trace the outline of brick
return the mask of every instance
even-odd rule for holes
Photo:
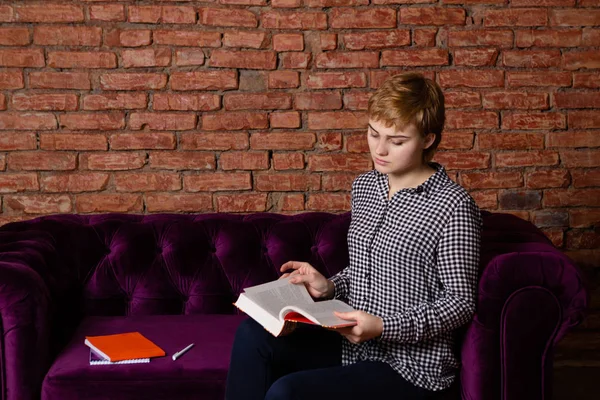
[[[444,93],[445,101],[445,108],[464,108],[481,107],[481,97],[480,93],[475,92],[459,91],[447,91]]]
[[[128,21],[132,23],[171,24],[194,24],[196,21],[196,13],[194,7],[188,6],[138,6],[130,5],[128,8]]]
[[[524,130],[543,129],[547,130],[556,129],[566,129],[566,118],[564,114],[556,112],[546,112],[542,113],[538,112],[507,112],[503,114],[502,123],[502,129],[507,130]]]
[[[562,68],[568,70],[577,70],[583,68],[592,69],[596,69],[600,68],[600,53],[596,50],[587,50],[585,51],[577,51],[563,52],[562,57]]]
[[[370,76],[371,88],[378,88],[388,77],[400,74],[407,72],[403,69],[397,69],[395,70],[378,70],[370,72]],[[430,79],[435,80],[435,71],[419,71],[423,76]]]
[[[474,141],[474,133],[470,131],[450,130],[446,130],[442,136],[442,138],[437,148],[441,150],[464,149],[472,149]]]
[[[515,188],[523,186],[523,177],[521,172],[514,171],[516,172],[461,172],[460,177],[460,184],[467,189],[483,189],[506,188]]]
[[[74,52],[52,51],[48,51],[48,66],[54,68],[117,68],[117,59],[115,54],[111,52]]]
[[[448,169],[454,170],[467,169],[484,169],[489,167],[491,157],[489,153],[473,152],[451,152],[445,151],[435,153],[434,158],[435,161],[442,164]]]
[[[330,28],[339,29],[345,29],[396,28],[396,10],[389,8],[367,8],[363,9],[347,8],[331,8],[329,16],[329,20]]]
[[[122,65],[124,68],[147,67],[162,67],[169,66],[171,59],[171,50],[167,48],[157,48],[153,49],[125,50],[121,52],[122,61]]]
[[[310,7],[316,7],[320,8],[327,7],[335,7],[368,5],[370,0],[305,0],[304,2],[305,6]]]
[[[277,58],[276,53],[271,51],[255,51],[251,50],[245,51],[221,50],[213,50],[210,57],[209,65],[212,67],[237,68],[246,69],[276,69]]]
[[[385,48],[406,46],[410,45],[410,30],[405,30],[382,31],[371,31],[364,33],[353,33],[343,34],[341,37],[341,41],[344,45],[346,49],[351,50],[378,49]]]
[[[515,42],[517,47],[579,47],[582,43],[582,33],[581,29],[543,29],[539,30],[527,29],[516,31],[516,38]]]
[[[577,209],[570,209],[569,212],[570,220],[570,224],[569,224],[571,228],[581,228],[594,227],[600,224],[600,208],[587,208],[589,209],[582,208]]]
[[[203,152],[160,151],[150,153],[150,157],[149,160],[151,168],[174,170],[213,170],[216,168],[215,155],[211,152],[201,153]]]
[[[492,46],[502,48],[511,48],[513,45],[513,31],[501,29],[496,30],[478,29],[471,29],[467,30],[448,30],[448,46],[452,47],[469,46]]]
[[[109,73],[109,74],[100,74],[100,88],[103,90],[153,90],[165,88],[167,81],[167,74],[155,73]]]
[[[344,52],[338,51],[336,52],[329,52],[318,54],[316,58],[316,64],[317,68],[379,68],[379,54],[376,52]]]
[[[532,218],[532,222],[539,228],[552,227],[568,227],[569,219],[569,213],[565,210],[541,210],[533,212]]]
[[[523,149],[542,149],[544,146],[544,134],[534,133],[479,133],[478,138],[479,148],[482,149],[514,150]]]
[[[125,109],[146,109],[148,102],[146,93],[126,93],[118,92],[116,93],[109,93],[84,95],[82,104],[84,110],[102,110]]]
[[[274,8],[297,8],[301,6],[302,4],[302,0],[271,0],[271,6]]]
[[[4,173],[0,175],[0,193],[10,193],[28,191],[35,191],[39,190],[39,184],[37,174],[33,173],[20,173],[22,174],[14,173]]]
[[[465,25],[466,15],[465,10],[461,8],[426,7],[409,7],[400,9],[400,24],[417,25]]]
[[[179,146],[181,150],[243,150],[249,148],[249,142],[247,133],[239,132],[232,133],[220,132],[215,133],[211,132],[203,132],[201,133],[181,133]]]
[[[211,131],[212,130],[232,130],[255,129],[264,129],[268,128],[268,117],[266,113],[254,112],[233,112],[210,114],[206,113],[202,115],[202,129]]]
[[[600,169],[571,169],[571,174],[573,182],[573,187],[579,188],[584,187],[600,187]]]
[[[600,166],[600,150],[589,150],[585,149],[583,150],[566,150],[560,151],[560,154],[562,165],[568,168],[579,167],[596,167]]]
[[[555,50],[528,50],[504,51],[502,62],[504,66],[511,67],[534,68],[543,68],[558,67],[560,64],[560,58],[561,52],[557,49]]]
[[[91,89],[90,77],[88,73],[78,72],[29,72],[29,87],[35,89],[78,89],[87,90]]]
[[[538,170],[526,173],[526,187],[534,189],[563,187],[568,187],[570,183],[569,171],[561,169],[549,169],[545,170]]]
[[[330,112],[308,112],[308,129],[343,129],[366,128],[368,121],[368,116],[365,112],[355,111],[334,111]]]
[[[0,45],[7,46],[24,46],[30,44],[31,40],[29,30],[27,27],[0,27]]]
[[[449,110],[446,114],[446,120],[445,127],[448,129],[466,129],[470,128],[477,129],[497,129],[499,124],[497,112],[491,111],[463,111]]]
[[[268,43],[268,39],[266,33],[261,31],[230,31],[224,33],[223,41],[223,45],[227,47],[233,47],[252,48],[257,49],[266,47]]]
[[[60,133],[56,134],[52,133],[40,133],[40,149],[45,150],[108,150],[108,145],[107,138],[102,134],[82,134]]]
[[[322,132],[317,134],[317,139],[316,148],[323,151],[328,151],[343,150],[343,144],[342,133],[338,132]]]
[[[273,49],[276,51],[304,51],[304,38],[302,34],[275,34],[272,39],[273,41]]]
[[[130,173],[126,172],[120,173],[116,173],[114,177],[115,191],[120,192],[165,191],[181,190],[181,182],[179,173],[169,173],[164,171],[160,173]]]
[[[141,213],[143,209],[143,199],[141,195],[135,194],[82,194],[76,196],[75,205],[76,212],[81,213],[104,213],[108,212],[129,213]]]
[[[348,211],[350,208],[350,194],[332,193],[315,193],[310,195],[307,204],[307,210],[321,210],[333,212],[334,211]]]
[[[195,66],[204,65],[205,59],[204,54],[202,50],[176,50],[175,52],[174,63],[178,66]]]
[[[274,170],[293,170],[304,169],[305,165],[304,158],[304,154],[297,152],[290,153],[273,153],[273,166]]]
[[[251,172],[213,172],[211,173],[202,173],[190,175],[184,175],[183,179],[185,191],[194,192],[205,191],[210,192],[221,191],[244,190],[252,189]]]
[[[600,108],[600,92],[562,92],[558,93],[553,93],[555,107],[560,108]]]
[[[118,133],[110,135],[109,139],[111,150],[130,150],[153,149],[175,149],[177,143],[176,138],[174,133],[166,132],[146,132],[142,133]]]
[[[482,191],[470,192],[470,194],[475,201],[478,206],[483,209],[497,209],[498,203],[497,196],[497,192],[494,190],[484,190]]]
[[[542,203],[544,207],[557,207],[570,206],[574,207],[591,206],[595,207],[600,206],[600,189],[596,188],[591,189],[552,189],[544,191],[544,197]]]
[[[58,128],[56,118],[52,113],[28,113],[4,112],[0,114],[0,130],[50,130]]]
[[[584,28],[582,31],[582,42],[583,46],[590,46],[588,47],[597,46],[600,42],[600,29],[590,28]]]
[[[254,170],[269,169],[269,157],[268,152],[265,151],[257,152],[222,152],[219,159],[219,167],[224,170]]]
[[[151,213],[154,212],[207,212],[213,210],[212,199],[212,195],[208,194],[180,194],[170,193],[166,194],[159,193],[155,194],[147,194],[145,197],[146,211]]]
[[[103,21],[115,21],[122,22],[126,20],[124,5],[120,4],[107,4],[103,5],[93,5],[89,6],[90,20]]]
[[[6,70],[0,71],[0,89],[19,89],[24,87],[23,73],[22,70],[8,70],[4,69]]]
[[[171,74],[170,81],[171,90],[218,90],[237,89],[238,83],[237,73],[234,71],[196,71],[194,72],[175,72]]]
[[[342,98],[340,92],[302,92],[294,94],[294,106],[296,110],[333,110],[342,108]]]
[[[6,96],[5,95],[0,93],[0,110],[6,110],[7,106]]]
[[[451,71],[441,71],[438,73],[439,77],[439,83],[443,88],[450,87],[472,87],[476,88],[489,87],[504,87],[504,71],[498,70],[453,70]]]
[[[105,32],[104,45],[112,47],[137,47],[149,45],[152,41],[151,36],[151,31],[146,29],[114,29],[106,28]],[[158,44],[159,32],[161,31],[154,31],[154,42]]]
[[[336,173],[326,173],[322,175],[322,190],[327,191],[332,191],[345,190],[350,191],[353,182],[357,176],[356,174]]]
[[[342,171],[346,172],[351,171],[363,171],[372,168],[372,162],[369,156],[358,154],[310,154],[308,157],[308,171]]]
[[[570,230],[566,232],[566,244],[567,248],[572,249],[596,249],[600,248],[600,235],[595,231]]]
[[[221,108],[220,96],[215,94],[205,93],[195,94],[159,93],[155,93],[153,97],[153,110],[169,111],[173,110],[182,111],[213,111]]]
[[[280,64],[282,68],[287,69],[305,69],[309,68],[310,62],[312,58],[312,53],[287,52],[288,53],[279,53],[280,59]]]
[[[314,174],[313,175],[302,173],[280,173],[273,174],[273,173],[255,175],[255,187],[257,191],[311,191],[320,190],[321,186],[321,176]]]
[[[483,93],[483,107],[487,109],[538,109],[540,110],[549,108],[548,94],[546,93],[522,92],[510,91],[499,91],[495,92],[487,92]]]
[[[293,71],[280,70],[269,72],[268,79],[268,88],[273,89],[296,88],[300,86],[300,82],[299,75],[298,71]]]
[[[110,176],[108,173],[81,172],[83,173],[65,173],[46,175],[41,178],[41,189],[45,192],[63,192],[74,193],[90,191],[97,191],[106,190]]]
[[[327,14],[323,12],[309,12],[299,11],[295,12],[281,11],[270,10],[272,11],[266,11],[261,14],[261,26],[266,29],[282,29],[305,30],[323,30],[327,29]]]
[[[344,108],[348,110],[367,110],[368,106],[368,102],[373,93],[369,92],[345,92],[343,101],[344,103]]]
[[[137,112],[130,114],[129,127],[134,130],[137,130],[146,128],[152,130],[174,130],[178,131],[196,129],[197,119],[196,114],[192,113],[183,114],[179,113],[164,113],[142,112]]]
[[[84,153],[80,154],[80,169],[99,170],[125,170],[142,168],[146,162],[146,154],[143,152],[136,152],[125,151],[121,152],[89,153]]]
[[[600,10],[588,9],[550,9],[549,16],[550,25],[555,26],[595,26],[600,25]]]
[[[271,128],[300,128],[301,124],[301,119],[299,113],[295,111],[290,111],[286,112],[274,112],[269,115],[269,122]]]
[[[221,47],[221,33],[217,32],[199,31],[160,30],[158,30],[153,32],[154,43],[159,45],[186,46],[217,47]]]
[[[40,214],[63,213],[69,213],[72,209],[71,197],[67,195],[6,195],[4,198],[4,202],[6,209],[12,212],[21,212],[25,214]]]
[[[308,132],[292,132],[262,133],[254,133],[250,138],[250,148],[257,150],[310,150],[314,148],[316,141],[315,134]]]
[[[51,111],[72,111],[78,109],[78,96],[74,94],[33,94],[17,93],[12,96],[11,108],[15,110],[28,110]]]
[[[58,116],[59,122],[59,126],[64,129],[75,130],[113,130],[125,128],[125,116],[123,112],[100,113],[86,113],[80,112],[78,113],[73,113],[61,114]]]
[[[535,72],[527,72],[507,71],[507,82],[509,87],[548,87],[555,86],[559,87],[564,86],[571,86],[571,73],[567,72],[555,72],[551,71]]]
[[[512,9],[503,9],[491,10],[489,9],[484,11],[484,26],[488,26],[492,27],[497,26],[528,26],[544,26],[548,25],[548,13],[547,9],[529,8],[514,8]]]
[[[277,203],[279,206],[280,212],[285,213],[289,212],[304,211],[304,194],[300,193],[296,193],[294,194],[282,194],[279,198],[279,202]]]
[[[553,166],[558,165],[559,161],[558,153],[554,151],[539,151],[527,150],[529,151],[495,153],[495,167],[515,167],[538,166]]]
[[[217,212],[225,213],[244,212],[242,213],[263,212],[266,210],[267,198],[267,194],[241,193],[233,195],[216,195]]]
[[[482,49],[475,48],[473,49],[455,49],[453,57],[454,61],[454,65],[461,66],[495,66],[498,56],[498,50],[493,48],[489,49],[481,48]]]
[[[286,93],[272,92],[265,93],[239,93],[225,94],[223,97],[224,108],[228,110],[267,109],[290,109],[292,105],[291,95]]]
[[[73,153],[68,153],[49,151],[26,151],[22,152],[16,152],[8,153],[7,162],[10,169],[15,170],[74,170],[76,167],[76,155]]]
[[[249,6],[254,5],[259,6],[263,6],[267,5],[267,0],[219,0],[219,3],[229,5],[229,4],[234,5],[245,5]]]
[[[444,49],[433,48],[431,49],[397,50],[386,50],[382,51],[381,66],[419,66],[442,65],[449,65],[448,51]]]
[[[423,29],[413,29],[413,45],[417,47],[434,47],[436,43],[437,28],[425,28]]]
[[[498,201],[501,208],[510,210],[533,209],[540,208],[542,193],[539,191],[525,191],[522,190],[518,191],[503,191],[498,194]]]
[[[255,28],[258,24],[258,20],[255,14],[248,10],[236,8],[199,8],[199,23],[210,26],[223,26],[228,27],[235,26]]]
[[[270,73],[266,71],[246,70],[239,70],[239,86],[238,90],[245,92],[262,92],[267,90],[266,75]]]
[[[0,49],[0,67],[41,67],[45,66],[45,62],[43,49]]]
[[[323,72],[319,73],[309,73],[306,83],[309,89],[345,88],[360,87],[366,87],[366,76],[364,72]]]
[[[0,150],[8,151],[19,150],[31,150],[37,148],[37,140],[35,132],[0,132]]]
[[[57,3],[50,4],[44,3],[38,3],[40,4],[16,5],[14,7],[14,20],[17,22],[31,22],[35,23],[40,22],[58,23],[65,22],[84,22],[84,16],[83,7],[80,5],[68,5]]]
[[[600,128],[600,116],[597,111],[593,110],[587,110],[583,111],[568,111],[568,125],[570,129],[577,129]]]
[[[333,33],[321,33],[319,36],[319,42],[320,50],[335,50],[337,47],[337,34]]]
[[[14,10],[12,6],[6,5],[0,5],[0,22],[14,22],[15,20]]]
[[[35,45],[52,46],[100,46],[102,38],[102,28],[98,27],[78,26],[73,26],[59,25],[61,26],[49,25],[45,26],[34,26],[33,35],[33,42]]]

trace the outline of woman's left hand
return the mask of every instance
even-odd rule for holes
[[[383,330],[383,322],[381,318],[362,311],[352,311],[350,312],[333,312],[336,316],[342,319],[350,321],[356,321],[357,325],[350,327],[334,329],[344,336],[351,342],[357,344],[380,336]]]

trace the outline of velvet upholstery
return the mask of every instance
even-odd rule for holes
[[[215,213],[197,214],[108,214],[90,215],[58,214],[0,226],[1,398],[5,400],[103,398],[188,398],[221,399],[231,343],[236,326],[244,318],[232,304],[243,288],[278,278],[278,266],[289,260],[306,260],[328,277],[348,264],[347,240],[350,213],[305,212],[294,216],[270,213],[238,214]],[[456,350],[462,360],[459,389],[464,400],[548,399],[551,391],[552,348],[568,330],[582,320],[588,300],[579,269],[532,224],[509,214],[483,212],[484,226],[477,310],[473,321],[458,332]],[[168,356],[145,365],[117,366],[89,366],[82,337],[126,329],[139,331],[158,341]],[[176,363],[171,362],[170,355],[193,340],[199,347]]]

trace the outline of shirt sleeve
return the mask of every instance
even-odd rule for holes
[[[445,332],[450,331],[468,322],[475,312],[476,294],[480,256],[481,235],[483,224],[480,210],[472,199],[459,204],[445,227],[437,247],[437,255],[438,269],[443,289],[440,297],[434,301],[421,303],[402,312],[382,317],[383,323],[383,330],[379,339],[398,342],[413,343],[428,339]]]

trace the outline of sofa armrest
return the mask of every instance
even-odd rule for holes
[[[0,394],[1,398],[7,400],[20,400],[39,399],[42,381],[51,364],[51,296],[44,278],[38,271],[43,272],[47,271],[46,265],[55,252],[50,235],[38,232],[0,232]]]
[[[510,252],[503,253],[501,249],[487,260],[479,282],[477,310],[472,322],[467,329],[461,350],[462,363],[461,380],[463,399],[477,400],[481,399],[526,400],[551,398],[552,355],[553,347],[569,329],[583,320],[588,300],[581,273],[572,261],[550,244],[541,243],[497,244],[511,248]]]

